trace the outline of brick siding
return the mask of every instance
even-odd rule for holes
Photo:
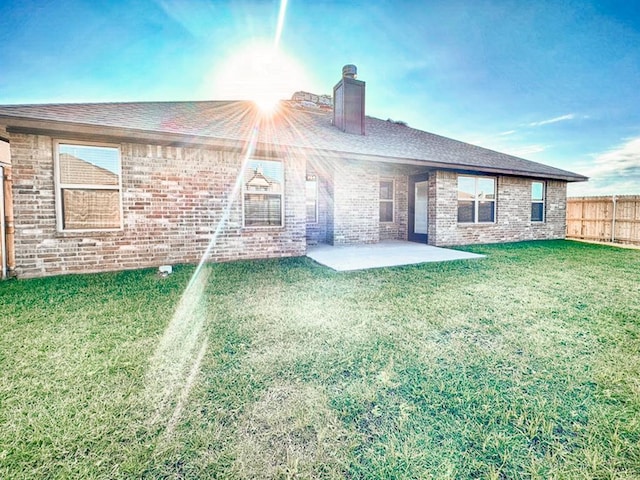
[[[496,176],[497,184],[496,222],[492,224],[463,224],[457,222],[457,183],[458,173],[445,171],[432,172],[430,177],[429,208],[429,244],[441,246],[547,239],[558,239],[565,238],[566,225],[566,181],[546,181],[545,222],[531,222],[531,179],[508,176]]]
[[[307,162],[303,159],[284,157],[285,175],[285,227],[247,228],[242,227],[242,200],[240,192],[233,201],[225,226],[217,232],[243,160],[240,152],[220,151],[213,148],[178,147],[125,143],[121,145],[123,229],[113,232],[57,232],[54,181],[54,143],[52,137],[10,133],[13,170],[14,215],[16,227],[15,244],[17,272],[20,277],[152,267],[164,264],[199,262],[216,235],[207,260],[220,261],[304,255],[307,243],[327,242],[336,245],[372,243],[388,239],[406,240],[408,219],[408,176],[417,172],[415,167],[349,160]],[[429,174],[428,243],[441,246],[526,240],[565,238],[566,181],[546,181],[545,223],[531,222],[531,179],[497,175],[496,224],[458,224],[457,219],[457,173],[438,169]],[[306,224],[305,177],[307,171],[316,172],[319,184],[319,215],[317,224]],[[392,179],[394,183],[394,222],[379,223],[379,179]]]
[[[307,169],[316,173],[319,179],[319,213],[318,224],[307,224],[307,240],[309,244],[326,243],[341,245],[364,243],[375,243],[380,240],[396,239],[403,240],[407,239],[408,201],[408,173],[413,170],[407,167],[369,162],[335,162],[315,163]],[[394,222],[379,222],[379,183],[381,179],[394,181]]]
[[[14,177],[13,188],[16,229],[15,243],[17,272],[22,278],[66,273],[129,269],[179,263],[197,263],[202,258],[222,218],[242,163],[242,155],[237,152],[224,152],[209,148],[171,147],[127,143],[121,145],[123,230],[114,232],[57,232],[56,227],[53,156],[53,141],[52,137],[10,133]],[[241,194],[237,195],[229,212],[229,217],[211,250],[208,260],[217,261],[304,255],[305,251],[305,210],[304,195],[305,165],[303,160],[283,158],[285,169],[285,200],[284,227],[243,228]]]
[[[378,166],[369,162],[363,162],[346,160],[337,165],[333,177],[333,245],[340,245],[377,243],[380,237],[379,220],[379,176]]]

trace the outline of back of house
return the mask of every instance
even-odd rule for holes
[[[355,66],[347,65],[333,91],[331,108],[327,108],[328,96],[317,96],[323,105],[313,105],[313,95],[299,91],[292,101],[283,101],[274,112],[262,112],[252,102],[230,101],[15,105],[0,106],[1,231],[2,276],[34,277],[58,274],[139,268],[166,264],[227,261],[305,255],[307,245],[321,243],[336,245],[368,244],[390,239],[420,242],[438,246],[561,238],[566,234],[566,183],[587,180],[581,175],[414,129],[402,123],[365,116],[365,82],[358,80]]]

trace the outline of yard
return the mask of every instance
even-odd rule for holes
[[[561,241],[469,247],[488,258],[338,274],[304,259],[207,265],[195,274],[195,266],[176,267],[174,274],[164,279],[151,270],[0,282],[0,478],[393,478],[450,479],[485,478],[640,478],[640,251]]]

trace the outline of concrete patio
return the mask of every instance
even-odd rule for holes
[[[482,255],[411,242],[392,240],[372,244],[349,246],[333,246],[325,244],[320,244],[308,247],[307,256],[317,262],[337,271],[347,271],[396,266],[433,262],[438,262],[456,260],[485,258]]]

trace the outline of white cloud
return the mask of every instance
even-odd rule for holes
[[[576,115],[572,113],[568,114],[541,121],[529,123],[528,126],[534,127],[539,126],[570,120],[575,119]]]
[[[601,195],[624,194],[640,194],[640,137],[636,137],[608,151],[595,155],[593,163],[588,167],[581,169],[581,173],[590,177],[589,182],[569,186],[569,195]]]
[[[503,149],[504,153],[508,153],[508,154],[521,157],[534,154],[539,153],[547,149],[548,146],[537,144],[531,144],[533,145],[528,145],[516,147],[506,147]]]
[[[629,140],[625,143],[609,151],[599,154],[595,157],[594,166],[590,170],[590,174],[594,176],[608,176],[613,174],[618,175],[640,174],[640,136]]]
[[[527,158],[527,156],[539,153],[548,149],[551,145],[535,144],[522,144],[513,137],[505,138],[512,134],[517,132],[517,129],[486,137],[475,138],[469,141],[469,143],[503,153],[515,156]]]
[[[637,180],[621,180],[606,184],[599,183],[597,179],[591,179],[587,182],[583,182],[569,183],[567,189],[567,196],[571,197],[584,196],[600,196],[623,195],[636,195],[640,194]]]

